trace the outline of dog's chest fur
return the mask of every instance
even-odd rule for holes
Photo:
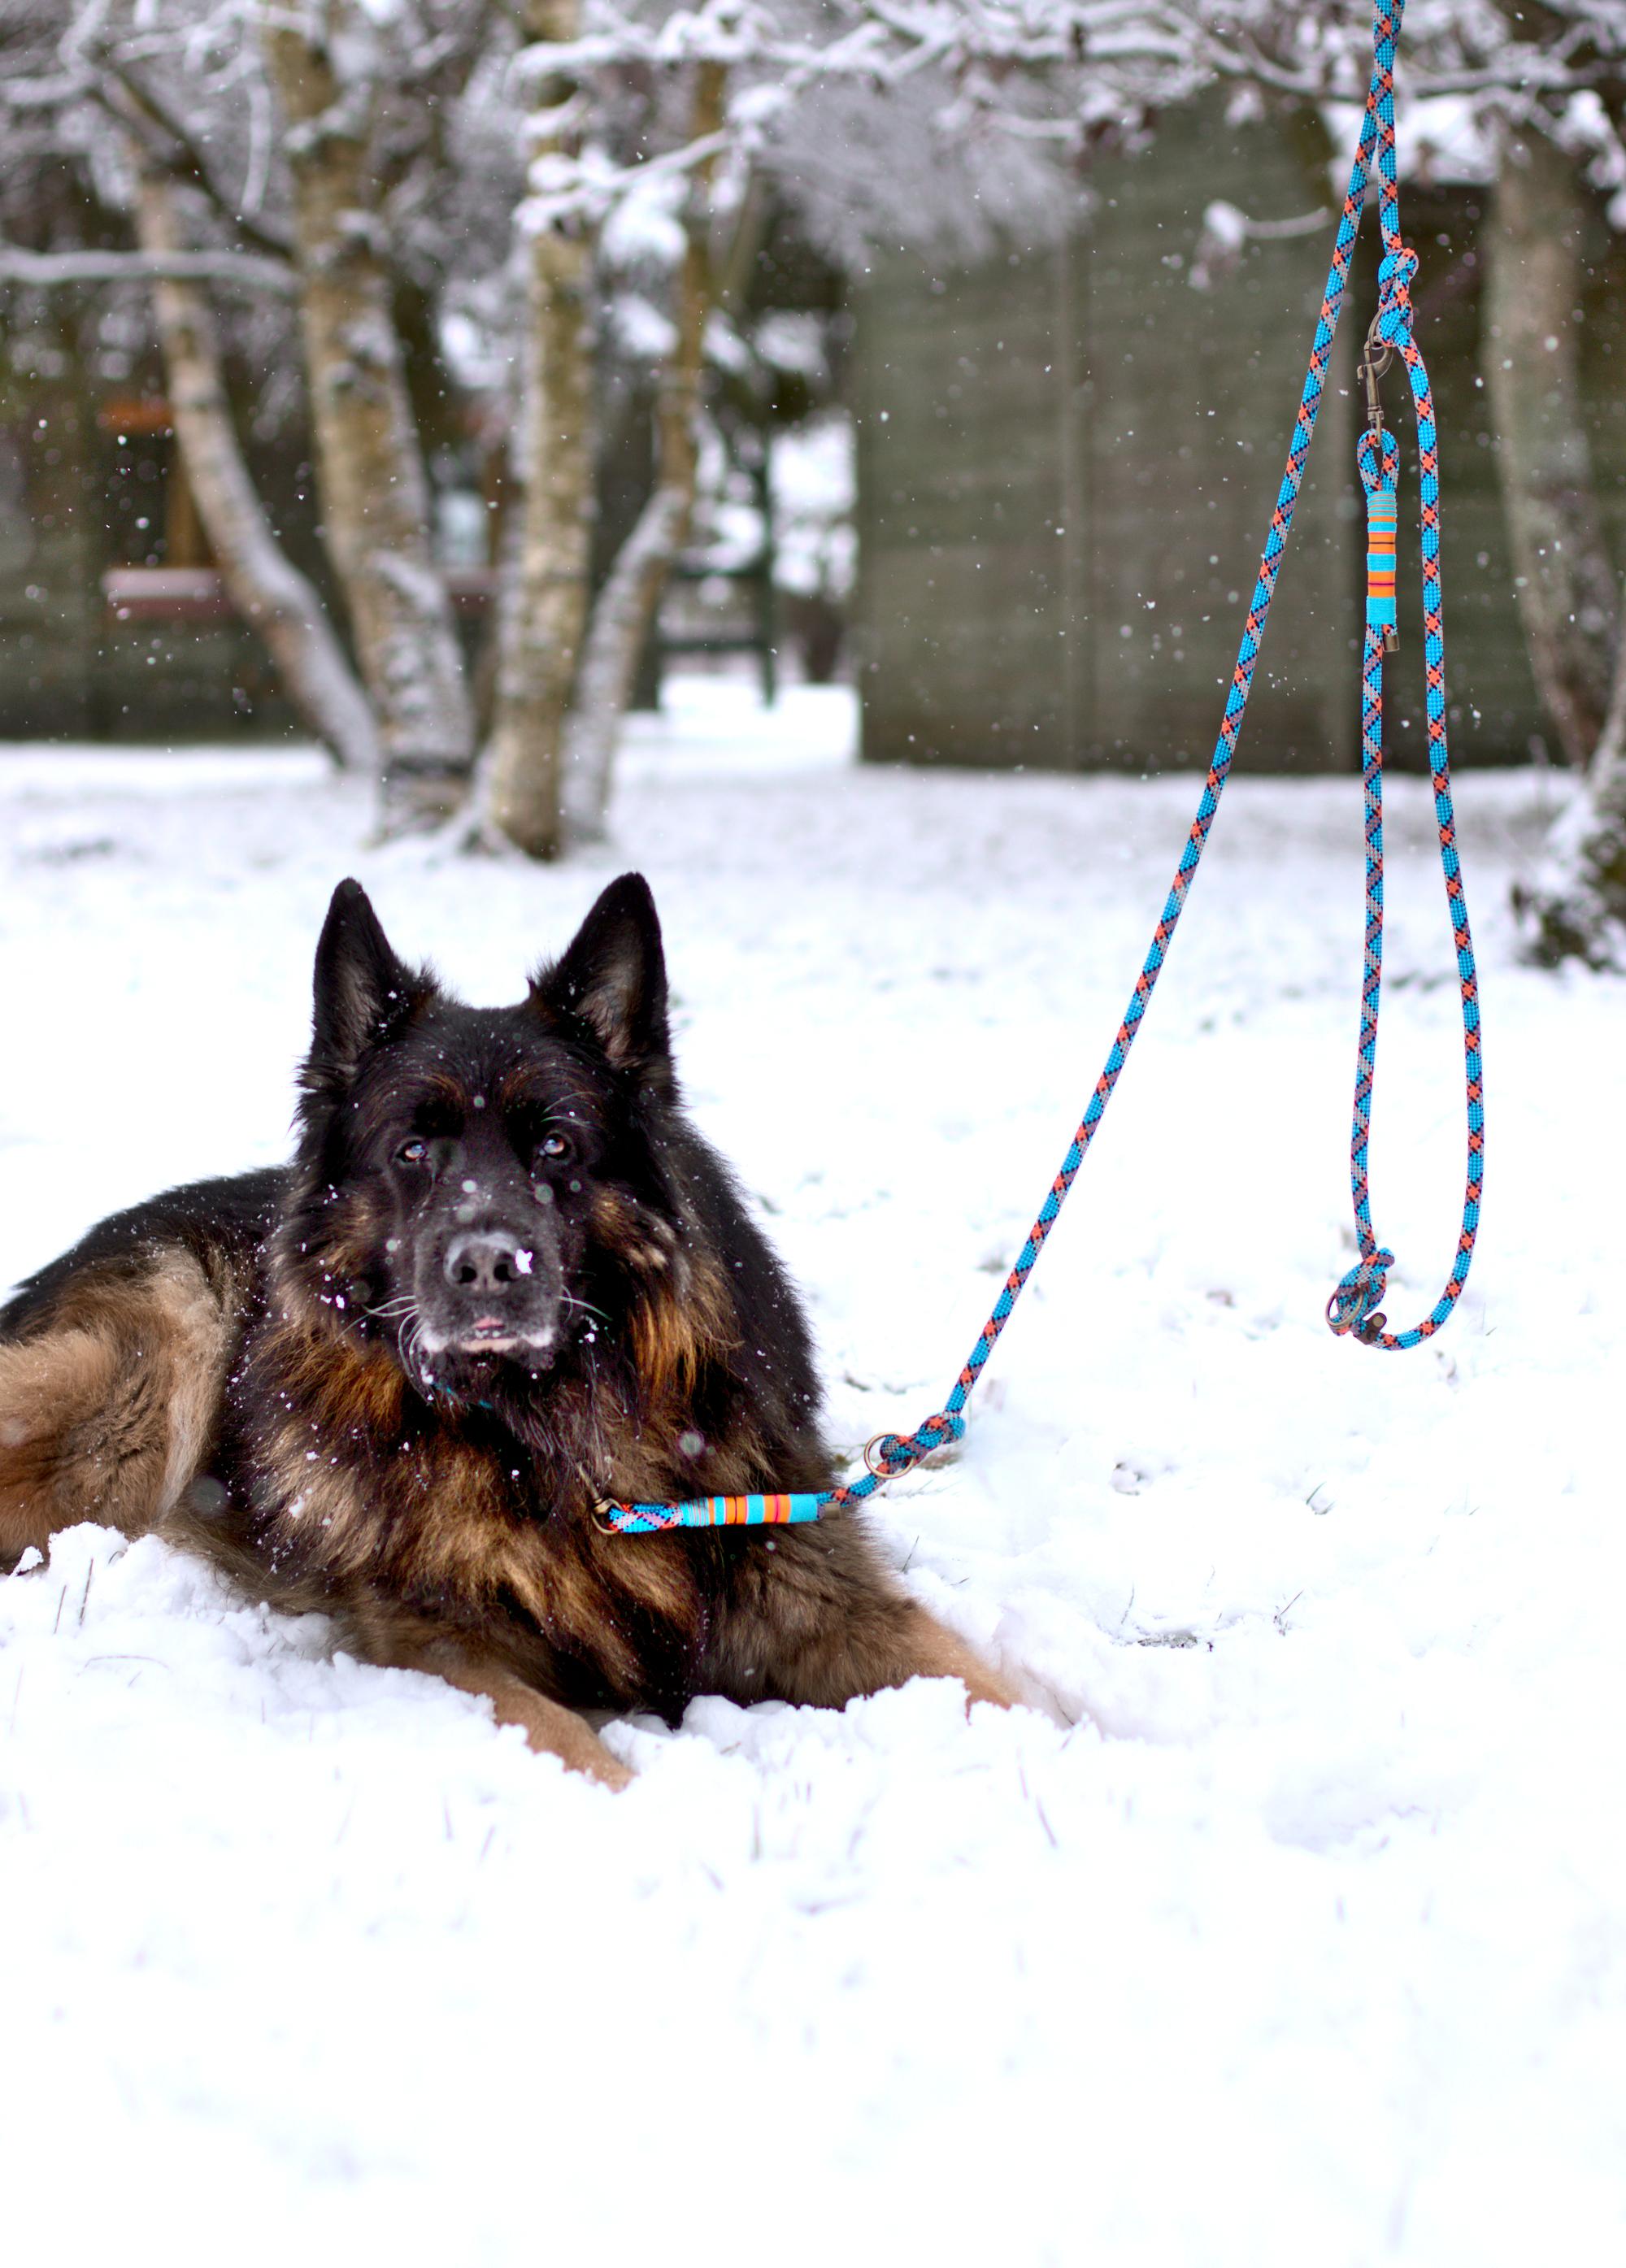
[[[322,1593],[343,1615],[379,1598],[483,1632],[502,1630],[517,1664],[563,1701],[667,1708],[692,1688],[713,1622],[712,1555],[695,1552],[682,1538],[626,1541],[598,1528],[587,1467],[599,1412],[565,1381],[547,1403],[548,1425],[529,1441],[480,1410],[442,1413],[421,1398],[385,1351],[345,1344],[333,1331],[262,1319],[249,1330],[229,1385],[218,1463],[239,1538],[284,1586]],[[666,1489],[675,1476],[658,1454],[636,1455],[637,1426],[628,1428],[640,1487]]]

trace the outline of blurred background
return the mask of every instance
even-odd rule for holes
[[[35,743],[308,740],[375,778],[383,832],[451,823],[467,843],[551,858],[604,831],[624,716],[658,706],[673,670],[747,674],[769,710],[787,682],[849,684],[868,762],[1144,772],[1207,762],[1302,378],[1371,58],[1363,8],[960,0],[721,0],[689,10],[572,0],[0,0],[0,737]],[[1401,158],[1416,315],[1440,417],[1453,751],[1471,762],[1562,766],[1577,784],[1562,854],[1525,909],[1532,951],[1608,958],[1626,901],[1622,573],[1626,548],[1626,0],[1412,0],[1401,61]],[[1355,769],[1365,521],[1353,468],[1356,356],[1375,300],[1375,214],[1369,216],[1239,764],[1305,774]],[[1415,436],[1398,370],[1385,395],[1402,449],[1401,620],[1416,623]],[[1394,759],[1425,761],[1416,689],[1389,704]]]

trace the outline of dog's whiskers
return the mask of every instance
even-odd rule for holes
[[[426,1386],[432,1382],[423,1344],[424,1325],[423,1314],[416,1301],[406,1302],[407,1310],[397,1327],[396,1336],[398,1351],[402,1367],[410,1374],[416,1377]]]

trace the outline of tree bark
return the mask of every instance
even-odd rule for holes
[[[176,434],[191,491],[227,592],[240,615],[254,626],[269,650],[285,692],[299,713],[344,767],[372,773],[379,759],[372,712],[313,586],[282,552],[243,460],[223,380],[218,341],[205,291],[173,271],[153,285],[153,301]],[[184,247],[173,182],[136,157],[136,225],[143,252],[157,263],[173,261]]]
[[[1521,615],[1534,678],[1565,759],[1585,775],[1549,841],[1541,873],[1514,894],[1529,957],[1547,966],[1572,956],[1601,965],[1626,955],[1626,611],[1607,547],[1579,385],[1578,340],[1587,195],[1574,161],[1542,135],[1504,126],[1486,241],[1485,376],[1501,443],[1498,456]]]
[[[570,833],[585,841],[600,839],[606,831],[615,749],[640,659],[663,592],[691,517],[694,491],[658,482],[619,552],[594,605],[573,706],[566,725],[564,797]]]
[[[655,490],[618,556],[594,607],[574,706],[567,728],[566,797],[572,829],[590,838],[602,834],[607,822],[614,754],[639,661],[674,562],[688,537],[695,495],[705,327],[717,298],[710,240],[710,191],[717,160],[714,154],[695,166],[690,174],[685,250],[677,276],[673,346],[663,377],[657,414],[657,455]],[[696,67],[690,140],[697,142],[718,134],[724,122],[727,70],[720,63],[702,61]]]
[[[557,216],[530,221],[521,213],[521,246],[526,299],[526,350],[515,460],[522,493],[519,528],[508,572],[504,576],[496,718],[482,778],[478,821],[539,860],[556,858],[564,846],[562,795],[563,735],[586,610],[592,500],[592,367],[588,302],[592,246],[586,224],[578,217]],[[533,124],[532,162],[575,155],[580,136],[570,82],[555,76],[540,84]],[[579,0],[526,0],[524,24],[532,41],[548,44],[574,39],[579,28]]]
[[[461,802],[473,752],[473,718],[450,601],[432,553],[428,482],[410,408],[368,181],[366,124],[357,91],[342,89],[320,35],[284,18],[269,21],[263,38],[269,72],[282,107],[291,178],[301,316],[327,543],[347,598],[360,664],[377,718],[381,763],[382,818],[386,829],[434,822]]]
[[[1542,134],[1504,127],[1486,240],[1485,377],[1501,445],[1497,453],[1523,625],[1536,687],[1567,761],[1586,767],[1598,744],[1608,703],[1620,605],[1599,509],[1579,387],[1578,342],[1587,197],[1573,161]]]
[[[1513,901],[1524,931],[1527,957],[1547,967],[1574,956],[1597,967],[1626,967],[1626,634],[1618,642],[1610,703],[1589,771],[1548,842],[1546,866],[1534,884],[1516,888]],[[1626,622],[1626,594],[1622,592],[1622,618]]]

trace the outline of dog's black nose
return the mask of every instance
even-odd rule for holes
[[[490,1293],[504,1293],[530,1275],[533,1256],[514,1236],[500,1232],[467,1232],[453,1238],[447,1249],[444,1265],[446,1280],[458,1289]]]

